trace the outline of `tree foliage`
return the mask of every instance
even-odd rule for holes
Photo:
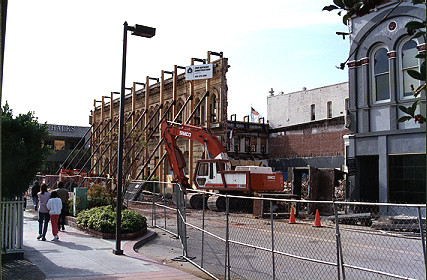
[[[14,117],[13,112],[6,103],[1,111],[2,132],[1,139],[1,143],[2,177],[2,196],[6,198],[12,198],[23,194],[42,165],[49,152],[49,148],[43,145],[43,141],[48,135],[48,129],[47,125],[39,125],[38,121],[33,112],[30,112]]]

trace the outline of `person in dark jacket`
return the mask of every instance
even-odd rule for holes
[[[57,186],[58,186],[57,193],[58,197],[61,199],[62,203],[62,208],[60,216],[59,215],[58,228],[60,230],[65,230],[65,221],[67,205],[69,197],[69,195],[68,191],[64,188],[64,184],[62,181],[58,181]]]
[[[34,210],[37,211],[38,201],[38,192],[40,192],[40,186],[38,181],[35,181],[33,186],[31,190],[31,194],[34,207]]]

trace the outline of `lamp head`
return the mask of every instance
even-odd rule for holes
[[[142,37],[150,38],[156,35],[155,34],[156,29],[154,28],[136,24],[136,25],[132,27],[128,27],[129,30],[133,32],[130,34]]]

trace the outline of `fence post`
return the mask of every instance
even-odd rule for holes
[[[203,201],[202,210],[202,235],[201,240],[202,238],[201,245],[201,266],[203,269],[204,259],[204,239],[205,221],[205,194],[203,191],[203,195],[202,197]]]
[[[174,192],[176,200],[176,212],[177,218],[176,222],[177,222],[176,226],[177,228],[177,232],[178,238],[181,238],[181,225],[180,212],[179,214],[180,208],[180,191],[179,186],[180,185],[176,184],[174,186]]]
[[[270,200],[270,210],[271,228],[271,246],[272,258],[272,262],[273,280],[275,280],[276,279],[275,274],[275,263],[274,246],[274,227],[273,210],[273,202],[274,201]]]
[[[230,278],[230,268],[229,261],[230,263],[229,256],[230,256],[229,253],[229,198],[227,194],[226,197],[226,235],[225,239],[226,244],[225,255],[225,275],[224,279],[231,279]],[[227,277],[228,274],[228,278]]]
[[[166,196],[165,198],[166,184],[164,183],[162,183],[163,189],[163,197],[164,213],[164,228],[167,229],[167,225],[166,212]]]
[[[422,219],[422,215],[420,207],[417,207],[418,211],[418,221],[420,229],[420,233],[422,245],[423,251],[424,259],[426,270],[427,271],[426,254],[426,249],[424,239],[425,241],[424,232]]]
[[[152,196],[152,224],[154,228],[156,226],[156,222],[155,207],[155,184],[153,181],[152,185],[153,183]]]
[[[334,201],[333,203],[335,215],[336,235],[336,240],[337,260],[337,268],[338,280],[342,279],[341,278],[341,275],[340,270],[342,271],[343,279],[345,280],[345,275],[343,263],[342,251],[340,235],[339,227],[338,214],[338,208],[336,203]]]
[[[182,195],[181,196],[181,202],[182,208],[181,213],[183,221],[182,222],[182,230],[183,238],[182,236],[184,251],[184,256],[187,257],[188,257],[187,237],[186,230],[186,205],[185,200],[186,202],[187,193],[184,188],[183,190],[182,187],[183,186],[180,186]]]

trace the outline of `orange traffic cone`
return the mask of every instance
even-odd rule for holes
[[[316,209],[316,213],[314,223],[314,227],[321,227],[320,218],[319,212],[318,209]]]
[[[294,207],[291,207],[291,212],[289,222],[289,224],[294,224],[296,223],[295,218],[294,211]]]

